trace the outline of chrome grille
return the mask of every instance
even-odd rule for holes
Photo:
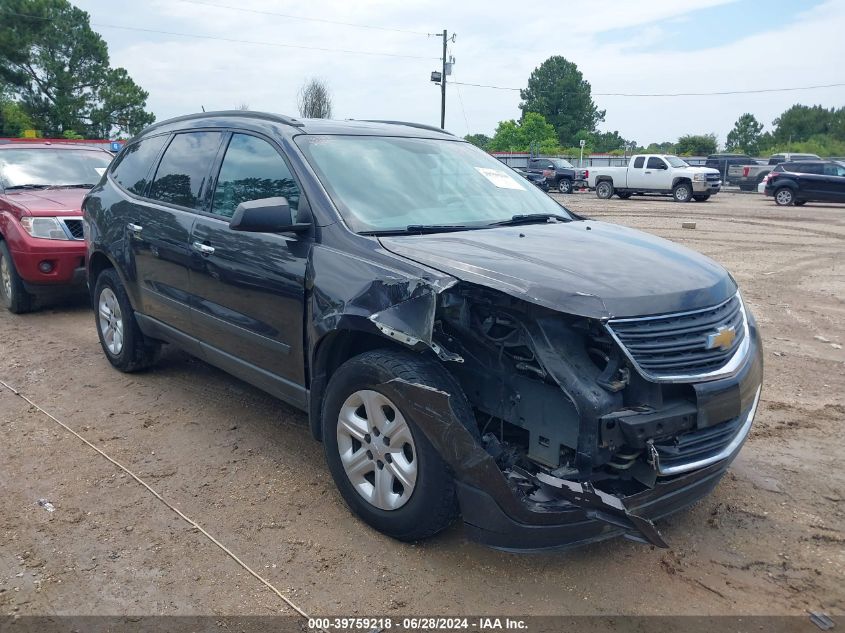
[[[735,296],[713,308],[662,316],[611,320],[607,325],[612,334],[647,378],[664,379],[698,375],[716,372],[725,366],[738,350],[747,336],[745,317],[739,296]],[[733,341],[725,347],[716,346],[718,333],[732,329],[735,335]]]
[[[717,182],[721,180],[721,175],[719,174],[707,173],[706,176],[706,180],[709,182]]]
[[[671,440],[660,442],[654,442],[653,446],[658,456],[660,467],[666,470],[670,470],[681,465],[711,458],[720,454],[731,442],[739,431],[745,418],[740,416],[725,422],[709,427],[682,434]]]
[[[75,241],[84,239],[83,224],[83,220],[74,218],[71,219],[67,218],[62,218],[62,221]]]

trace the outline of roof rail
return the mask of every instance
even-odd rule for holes
[[[226,111],[215,111],[194,113],[177,117],[154,123],[145,129],[144,132],[154,129],[161,126],[173,123],[198,119],[220,117],[234,117],[257,118],[276,122],[296,127],[303,127],[305,124],[294,118],[287,116],[278,114],[263,112],[244,110],[228,110]]]
[[[453,136],[455,135],[449,132],[444,129],[434,126],[412,122],[393,120],[360,120],[363,122],[367,122],[387,124],[399,125],[442,133]]]

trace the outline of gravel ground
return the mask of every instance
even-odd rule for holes
[[[761,326],[766,353],[766,376],[761,406],[750,440],[713,496],[659,525],[672,547],[665,551],[619,539],[567,552],[520,555],[502,553],[466,542],[459,525],[420,545],[401,545],[371,530],[350,515],[330,480],[319,444],[310,439],[303,414],[177,350],[168,350],[155,370],[130,376],[112,370],[99,347],[91,313],[82,300],[23,316],[0,313],[0,377],[135,472],[308,612],[321,615],[424,614],[800,614],[819,609],[834,615],[845,613],[845,472],[842,467],[845,408],[845,208],[821,205],[785,210],[756,195],[722,194],[705,203],[676,204],[665,198],[599,201],[590,193],[566,195],[565,204],[584,215],[639,228],[682,243],[711,256],[732,271]],[[7,614],[289,614],[281,600],[131,478],[6,389],[0,389],[0,612]],[[681,221],[696,221],[696,230],[681,229]],[[48,499],[56,509],[50,513],[37,500]]]

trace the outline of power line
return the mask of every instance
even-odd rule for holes
[[[139,32],[152,33],[173,36],[245,44],[268,46],[280,48],[310,50],[327,52],[410,59],[433,60],[439,60],[439,58],[381,52],[298,45],[264,41],[240,39],[200,34],[179,32],[139,27],[135,27],[97,22],[90,22],[91,26],[95,26],[99,28],[109,28]],[[0,9],[0,13],[33,19],[54,21],[54,18],[17,13]]]
[[[367,29],[411,34],[417,35],[428,36],[427,32],[416,31],[390,27],[386,27],[318,18],[307,17],[289,14],[225,5],[217,4],[200,0],[176,0],[185,3],[230,10],[261,15],[279,17],[296,20],[305,21]]]
[[[635,97],[671,97],[694,96],[713,96],[743,94],[751,94],[795,91],[826,88],[845,86],[845,82],[829,84],[795,87],[760,89],[705,92],[673,93],[592,93],[593,96],[612,96]],[[519,91],[523,89],[509,87],[452,81],[451,83],[467,86],[513,91]]]

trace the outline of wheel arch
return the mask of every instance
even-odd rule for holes
[[[682,184],[689,184],[692,188],[692,179],[688,176],[680,176],[673,179],[672,186],[673,190],[677,185]]]
[[[416,352],[380,333],[374,332],[362,324],[362,329],[351,328],[332,330],[321,337],[315,344],[310,358],[309,425],[312,436],[318,441],[322,441],[322,404],[326,388],[332,376],[343,363],[366,352],[381,349],[390,349],[414,353],[427,354],[427,352]]]

